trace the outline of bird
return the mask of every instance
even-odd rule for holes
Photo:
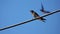
[[[45,10],[42,3],[41,2],[41,7],[40,11],[45,14],[47,13],[51,13],[50,12]]]
[[[40,16],[33,10],[30,11],[34,17],[35,18],[39,18],[39,20],[42,20],[40,21],[45,22],[46,19]]]

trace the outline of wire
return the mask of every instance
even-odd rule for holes
[[[0,29],[0,31],[8,29],[14,27],[24,24],[25,24],[32,21],[36,20],[37,19],[32,19],[27,21],[17,24],[13,25]]]
[[[24,22],[13,25],[3,28],[0,29],[0,31],[8,29],[14,27],[25,24],[32,21],[39,19],[41,18],[35,18]],[[60,10],[57,10],[57,11],[49,13],[45,15],[44,15],[40,17],[45,17],[55,13],[60,12]]]

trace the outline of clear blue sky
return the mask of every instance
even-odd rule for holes
[[[33,10],[37,12],[40,16],[45,15],[43,14],[39,11],[41,8],[41,1],[43,3],[44,7],[46,10],[51,12],[55,10],[60,9],[60,0],[0,0],[0,28],[1,28],[11,25],[16,24],[21,22],[26,21],[30,19],[34,18],[30,12],[30,10]],[[46,21],[46,23],[40,22],[42,21],[36,20],[34,21],[23,25],[12,28],[2,31],[0,31],[0,34],[60,34],[60,13],[57,13],[52,15],[44,18],[48,19]]]

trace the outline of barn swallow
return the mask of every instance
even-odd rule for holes
[[[41,5],[41,10],[40,11],[44,13],[51,13],[47,11],[44,9],[42,2]]]
[[[30,11],[34,17],[35,18],[39,18],[39,20],[43,21],[44,23],[46,19],[40,16],[33,10]]]

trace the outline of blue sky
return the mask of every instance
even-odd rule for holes
[[[36,12],[41,16],[45,14],[43,14],[39,11],[41,8],[41,1],[43,3],[45,10],[50,11],[51,12],[55,10],[60,9],[60,4],[59,6],[60,2],[59,4],[60,0],[0,0],[0,28],[1,28],[11,25],[19,23],[25,21],[29,20],[33,18],[34,18],[30,12],[30,10],[34,10]],[[0,31],[0,34],[60,34],[60,13],[57,13],[52,15],[44,18],[48,19],[46,21],[46,23],[44,23],[38,20],[33,21],[29,23],[19,26],[9,29],[2,31]]]

